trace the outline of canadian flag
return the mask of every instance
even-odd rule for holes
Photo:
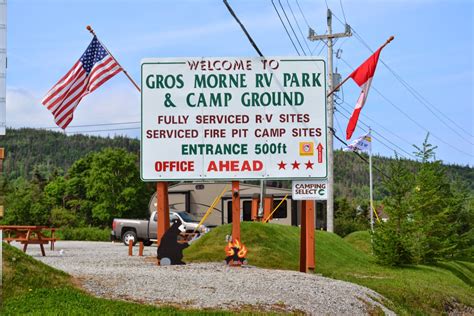
[[[353,79],[362,90],[354,110],[348,124],[346,131],[346,138],[348,141],[351,137],[356,127],[361,109],[362,109],[366,101],[373,77],[375,72],[379,57],[381,51],[385,45],[381,47],[361,65],[349,76]]]

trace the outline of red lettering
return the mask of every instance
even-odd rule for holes
[[[158,172],[174,171],[177,172],[185,172],[194,171],[194,161],[156,161],[155,164],[155,171]]]

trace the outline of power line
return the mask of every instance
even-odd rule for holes
[[[459,152],[469,156],[474,157],[473,155],[462,150],[450,144],[434,134],[413,119],[399,107],[386,97],[378,90],[373,86],[372,85],[372,89],[376,91],[383,99],[394,107],[406,117],[420,128],[429,133],[435,138],[439,140],[439,141],[452,148]],[[346,61],[341,57],[340,59],[350,68],[353,70],[354,68]],[[334,15],[339,22],[342,23],[342,22],[338,17]],[[327,42],[323,42],[326,46],[327,46]],[[319,54],[320,54],[322,50],[321,50]]]
[[[336,139],[347,147],[348,145],[347,143],[338,136],[333,128],[330,128],[331,132]],[[361,155],[356,151],[351,151],[355,154],[362,160],[369,164],[369,162],[366,158]],[[380,172],[380,174],[384,176],[385,178],[389,179],[391,178],[387,175],[380,169],[374,166],[373,167],[374,169]]]
[[[297,19],[296,18],[291,6],[289,2],[289,0],[286,0],[288,6],[295,22],[303,40],[308,50],[308,52],[311,52],[311,50],[308,44],[307,40],[303,34],[302,30],[301,29]]]
[[[296,51],[297,51],[298,55],[301,55],[294,42],[288,31],[288,30],[281,17],[280,14],[277,9],[274,3],[274,0],[271,1],[275,11],[277,14],[280,20],[280,21],[284,28],[287,34],[287,35]]]
[[[140,121],[137,121],[133,122],[125,122],[107,123],[88,124],[86,125],[71,125],[67,127],[69,128],[88,127],[105,126],[122,125],[137,124],[141,123]],[[53,126],[49,127],[43,127],[40,129],[58,129],[61,127],[56,126]]]
[[[416,158],[413,154],[408,152],[401,147],[391,141],[376,130],[372,128],[371,127],[372,132],[373,132],[389,143],[393,146],[397,148],[402,152],[414,159],[416,159]],[[337,111],[342,115],[347,119],[349,119],[350,114],[351,115],[350,111],[349,111],[341,105],[341,107],[340,108],[344,110],[349,116],[344,115],[341,111]],[[379,139],[378,140],[379,142],[389,149],[394,151],[396,152],[395,148],[389,146],[383,142]],[[361,120],[359,118],[359,122],[363,125],[368,128],[370,128],[370,126],[365,123]],[[368,131],[364,129],[359,126],[363,131],[368,132]]]
[[[255,50],[256,50],[260,57],[264,57],[260,50],[257,46],[253,39],[247,31],[245,27],[235,13],[232,8],[228,3],[227,0],[223,0],[224,3],[230,13],[234,18],[237,22],[243,31],[249,41]]]
[[[393,132],[382,125],[367,115],[363,113],[360,113],[360,116],[366,119],[367,119],[378,126],[379,128],[396,137],[403,142],[411,146],[413,145],[404,138]],[[349,106],[352,106],[344,100],[342,100],[342,102],[337,104],[342,106],[342,103],[343,103]],[[341,99],[336,95],[334,96],[339,99]]]
[[[391,105],[401,113],[408,119],[416,125],[421,129],[429,133],[435,138],[446,145],[459,152],[469,156],[474,157],[474,155],[473,155],[462,150],[452,145],[436,135],[420,124],[393,102],[389,99],[383,94],[373,85],[371,85],[371,89],[373,90],[379,95],[388,103]],[[354,68],[346,61],[342,58],[340,58],[347,66],[353,70]]]
[[[383,146],[390,150],[392,150],[397,153],[397,152],[398,151],[393,148],[387,145],[383,142],[379,141]],[[342,116],[348,120],[349,120],[349,116],[338,110],[335,112],[337,112],[342,115]],[[368,130],[367,130],[360,126],[357,127],[359,128],[366,133],[368,133]]]
[[[334,116],[337,124],[340,130],[342,131],[343,130],[341,126],[337,117],[338,116]],[[337,111],[337,108],[334,109]]]
[[[342,0],[339,0],[341,9],[343,14],[345,24],[347,24],[347,22],[344,9],[343,7]]]
[[[303,12],[303,10],[302,10],[298,0],[296,0],[297,5],[301,14],[302,15],[305,22],[308,27],[309,29],[310,27],[310,26]]]
[[[283,6],[281,2],[281,0],[278,0],[281,8],[288,23],[288,24],[290,27],[294,36],[295,36],[296,40],[298,43],[301,50],[305,56],[307,55],[300,42],[298,36],[297,36],[295,31],[289,19]]]
[[[459,125],[431,103],[427,99],[405,80],[393,69],[381,58],[380,59],[381,62],[391,73],[408,91],[419,102],[450,130],[462,138],[464,137],[455,130],[445,122],[445,120],[432,110],[435,110],[447,120],[470,137],[474,137],[471,132],[469,132]],[[370,52],[374,52],[370,46],[365,42],[360,34],[353,28],[351,28],[355,36]],[[344,23],[335,15],[334,15],[339,22],[342,24]],[[474,143],[470,141],[467,142],[474,145]],[[345,15],[344,18],[345,21]]]
[[[66,134],[70,134],[87,133],[104,132],[111,131],[115,131],[130,130],[134,130],[141,129],[141,127],[137,127],[135,128],[125,128],[107,129],[98,130],[80,131],[76,131],[66,132]]]
[[[311,30],[311,26],[310,26],[308,21],[300,5],[298,0],[296,0],[297,5],[300,12],[303,17],[304,20],[309,30],[310,28]],[[327,47],[327,42],[323,40],[319,41],[318,42],[312,50],[310,50],[310,55],[313,55],[314,53],[321,43],[322,41]],[[318,54],[319,55],[321,54],[322,50],[323,49],[321,49]],[[314,33],[317,34],[317,32]],[[326,31],[325,35],[327,33]],[[324,46],[323,47],[324,49]]]

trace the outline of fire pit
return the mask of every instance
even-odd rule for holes
[[[247,263],[247,261],[245,257],[247,253],[248,252],[246,247],[238,240],[234,240],[233,242],[228,242],[227,246],[225,247],[225,251],[227,256],[225,259],[226,263],[230,266],[235,266],[239,267],[242,265]]]

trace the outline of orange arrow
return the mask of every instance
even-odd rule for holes
[[[323,158],[322,155],[323,147],[321,143],[320,142],[316,148],[318,152],[318,163],[322,163]]]

